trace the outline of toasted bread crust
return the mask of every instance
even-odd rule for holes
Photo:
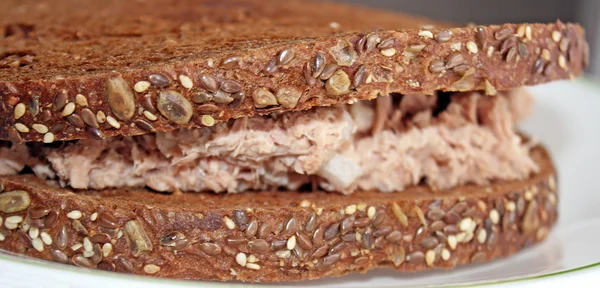
[[[168,5],[162,0],[149,1],[144,5],[166,8],[130,7],[136,2],[120,1],[103,1],[102,7],[94,0],[72,2],[78,13],[55,9],[67,9],[59,5],[14,4],[10,0],[0,4],[0,18],[7,24],[6,37],[0,40],[0,45],[6,46],[0,68],[0,139],[14,142],[67,140],[141,134],[183,128],[201,127],[235,118],[345,103],[392,93],[432,93],[437,90],[450,91],[484,90],[488,93],[579,76],[587,63],[588,52],[583,29],[577,24],[505,24],[500,26],[449,28],[446,23],[420,29],[426,19],[339,4],[290,1],[272,6],[258,0],[236,1],[180,1],[179,6]],[[288,20],[290,11],[294,11],[293,21]],[[24,16],[19,10],[26,10],[30,13]]]
[[[0,249],[30,257],[101,269],[167,278],[260,282],[297,281],[366,271],[380,267],[389,267],[404,273],[438,268],[447,269],[460,265],[505,257],[544,239],[557,218],[557,197],[555,171],[548,153],[541,146],[535,148],[532,154],[543,170],[526,181],[495,184],[489,187],[465,186],[442,192],[433,192],[424,187],[414,187],[402,193],[360,192],[349,197],[325,192],[252,192],[233,195],[199,194],[185,193],[165,195],[142,190],[113,190],[78,192],[52,187],[31,176],[0,177],[4,192],[0,194],[0,214],[4,222],[0,231],[4,237]]]

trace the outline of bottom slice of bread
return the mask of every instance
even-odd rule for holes
[[[532,149],[532,155],[541,168],[541,172],[524,181],[501,183],[488,186],[462,186],[451,190],[434,192],[424,187],[413,187],[401,193],[361,192],[346,196],[337,193],[315,192],[254,192],[221,195],[198,193],[165,195],[144,190],[114,190],[75,192],[55,187],[29,175],[0,178],[2,189],[0,194],[1,236],[0,249],[9,252],[83,267],[169,278],[215,280],[239,280],[253,282],[295,281],[362,272],[379,267],[389,267],[405,273],[437,268],[449,269],[462,264],[488,261],[510,255],[545,238],[557,218],[557,200],[555,171],[549,155],[542,146]]]

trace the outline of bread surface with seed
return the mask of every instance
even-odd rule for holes
[[[184,1],[152,0],[141,3],[128,1],[61,0],[52,5],[31,1],[9,0],[0,2],[0,18],[5,23],[0,45],[5,50],[0,59],[0,116],[0,139],[14,141],[52,141],[141,134],[175,129],[208,126],[234,118],[350,102],[359,99],[369,99],[392,92],[405,93],[494,89],[499,91],[579,76],[590,54],[580,25],[559,22],[548,24],[513,24],[452,28],[447,24],[406,15],[335,3],[292,0],[273,5],[261,0],[230,0]],[[52,138],[29,128],[36,123],[51,127]],[[205,121],[207,114],[215,121]]]
[[[545,239],[557,219],[557,182],[552,161],[543,147],[539,146],[532,150],[532,156],[541,167],[541,172],[524,181],[499,183],[488,186],[461,186],[441,194],[420,186],[413,187],[402,193],[360,192],[351,197],[319,191],[308,193],[289,191],[285,193],[264,191],[231,195],[185,193],[166,195],[145,190],[114,190],[73,192],[59,187],[57,183],[45,183],[33,176],[0,177],[0,215],[2,219],[0,249],[21,255],[84,267],[165,278],[260,282],[295,281],[342,275],[385,267],[407,272],[435,269],[449,269],[460,265],[503,258]]]

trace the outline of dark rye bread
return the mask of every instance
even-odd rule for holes
[[[588,48],[582,27],[575,24],[506,24],[498,26],[454,28],[425,19],[342,4],[304,1],[165,0],[133,1],[60,0],[49,3],[36,1],[7,0],[0,3],[0,113],[0,139],[14,141],[52,141],[140,134],[157,131],[206,126],[233,118],[301,109],[371,98],[393,92],[405,94],[445,91],[485,90],[490,94],[503,90],[578,76],[588,61]]]
[[[69,190],[49,186],[33,176],[0,177],[0,214],[2,218],[0,249],[12,253],[86,267],[159,277],[226,281],[235,280],[254,282],[297,281],[366,271],[379,267],[390,267],[402,272],[420,271],[435,268],[447,269],[469,263],[489,261],[507,256],[544,239],[557,219],[557,199],[555,171],[549,154],[540,145],[531,152],[542,172],[523,181],[495,184],[488,187],[466,186],[436,193],[420,186],[410,188],[401,193],[361,192],[348,197],[340,194],[320,192],[254,192],[221,195],[198,193],[160,194],[142,190],[110,190],[73,193]]]

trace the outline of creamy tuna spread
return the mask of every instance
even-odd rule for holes
[[[283,189],[297,189],[306,184],[318,185],[322,189],[350,194],[355,191],[376,189],[385,192],[401,191],[409,186],[423,184],[440,190],[463,184],[485,185],[492,181],[522,179],[539,170],[529,154],[531,143],[525,143],[516,132],[515,123],[527,115],[531,99],[518,90],[508,93],[491,97],[474,92],[453,94],[442,101],[441,96],[410,95],[380,97],[376,100],[269,116],[238,119],[209,128],[183,130],[130,137],[117,137],[104,140],[82,140],[63,144],[59,147],[37,147],[34,157],[24,144],[0,148],[0,175],[17,174],[27,166],[39,177],[50,179],[58,178],[63,185],[78,189],[102,189],[114,187],[147,187],[164,192],[185,191],[241,192],[246,190]]]

